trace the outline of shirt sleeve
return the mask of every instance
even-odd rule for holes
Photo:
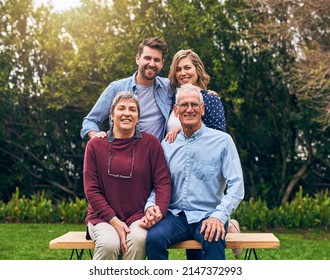
[[[203,96],[205,107],[205,113],[202,119],[204,124],[208,127],[213,129],[220,130],[225,132],[226,130],[226,126],[225,111],[222,103],[219,97],[211,94],[205,93]]]
[[[107,201],[99,181],[99,177],[97,167],[97,161],[95,153],[95,150],[93,146],[93,141],[95,144],[94,138],[87,143],[85,152],[84,161],[83,179],[84,181],[84,191],[88,202],[94,211],[97,212],[98,216],[105,221],[108,221],[117,214],[115,212],[112,208]],[[96,141],[100,139],[95,139]]]
[[[108,87],[104,90],[91,110],[86,117],[84,117],[82,124],[82,128],[80,134],[83,139],[87,138],[87,134],[91,131],[100,131],[100,126],[106,118],[108,118],[110,111],[110,107],[112,102],[115,95],[115,92],[113,83],[110,83]]]
[[[150,208],[148,207],[152,206],[156,205],[155,190],[152,190],[152,191],[149,197],[145,206],[144,212],[145,210],[146,212],[147,208]]]
[[[236,147],[231,137],[228,135],[227,147],[224,150],[221,161],[223,162],[222,168],[222,172],[227,185],[226,191],[224,196],[222,197],[221,202],[211,216],[217,218],[224,223],[226,223],[231,215],[237,208],[244,197],[244,183],[243,174],[239,157]]]
[[[146,206],[157,205],[160,209],[164,216],[166,215],[171,196],[171,181],[166,161],[163,149],[159,141],[155,137],[154,146],[154,150],[152,154],[152,159],[154,168],[153,169],[153,178],[154,190],[148,200]],[[149,204],[153,202],[155,204]]]

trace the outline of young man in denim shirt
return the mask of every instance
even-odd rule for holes
[[[83,120],[81,132],[81,138],[106,137],[106,132],[100,130],[100,126],[107,117],[108,119],[110,106],[116,94],[122,91],[128,91],[137,95],[140,101],[141,110],[141,114],[139,122],[139,129],[155,136],[161,141],[165,135],[166,125],[172,106],[173,93],[170,88],[169,81],[167,78],[162,78],[157,76],[160,72],[164,64],[164,56],[167,51],[167,43],[161,38],[157,37],[145,38],[140,45],[136,58],[136,63],[139,69],[130,77],[112,82],[108,86],[101,95],[88,115]]]

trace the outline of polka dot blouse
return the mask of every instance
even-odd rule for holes
[[[217,130],[226,131],[226,126],[225,113],[223,105],[219,97],[212,94],[208,94],[206,90],[201,90],[203,96],[205,107],[205,113],[202,119],[203,122],[207,127],[212,128]]]

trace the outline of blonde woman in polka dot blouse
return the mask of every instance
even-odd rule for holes
[[[226,124],[224,108],[220,98],[213,92],[208,91],[207,88],[211,77],[206,73],[203,63],[197,54],[189,49],[187,50],[181,50],[176,53],[173,58],[168,77],[170,81],[171,88],[175,91],[179,87],[184,84],[190,83],[201,88],[205,107],[205,113],[202,119],[203,123],[208,127],[219,130],[224,131],[226,130]],[[174,116],[173,111],[167,125],[167,132],[178,132],[180,129],[180,121]]]

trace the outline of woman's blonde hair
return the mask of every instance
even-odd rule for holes
[[[170,81],[170,85],[173,90],[176,90],[176,88],[180,87],[180,83],[178,81],[175,76],[176,72],[177,66],[180,60],[187,57],[191,59],[192,63],[196,68],[198,78],[196,84],[199,87],[206,90],[208,85],[210,81],[210,76],[206,73],[205,68],[203,63],[197,54],[190,49],[186,49],[188,50],[181,50],[176,53],[173,58],[168,77]]]

